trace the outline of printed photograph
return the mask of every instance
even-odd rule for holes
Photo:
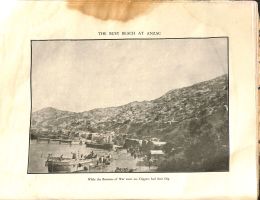
[[[28,174],[67,173],[136,173],[219,172],[229,171],[229,128],[228,43],[228,37],[211,38],[110,39],[102,40],[97,39],[73,40],[31,40],[31,118],[29,132]]]

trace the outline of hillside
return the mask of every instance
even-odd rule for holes
[[[147,136],[152,137],[157,137],[163,141],[167,141],[167,145],[165,151],[168,157],[159,165],[159,170],[164,171],[222,171],[228,169],[229,138],[228,135],[228,79],[227,74],[214,79],[192,85],[188,87],[172,90],[160,97],[151,101],[133,102],[118,107],[100,108],[78,113],[58,110],[54,108],[46,108],[32,113],[31,130],[34,134],[39,135],[45,130],[50,131],[57,134],[61,131],[73,132],[82,131],[104,133],[113,131],[117,137],[121,142],[120,136],[127,134],[127,137],[143,138]],[[174,152],[170,151],[174,148]]]
[[[113,131],[118,134],[155,135],[159,137],[170,137],[170,133],[186,120],[193,119],[198,119],[204,116],[209,116],[214,115],[219,112],[225,110],[225,105],[227,105],[227,76],[225,75],[214,79],[203,82],[187,87],[170,91],[159,98],[151,101],[133,102],[119,107],[101,108],[79,113],[58,110],[54,108],[46,108],[32,113],[32,128],[40,129],[45,128],[50,129],[54,128],[61,129],[67,129],[73,131],[81,130],[93,132],[100,132]]]

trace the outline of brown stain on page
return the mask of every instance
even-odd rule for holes
[[[82,1],[68,0],[67,6],[69,9],[73,9],[78,11],[85,15],[92,16],[98,19],[105,20],[115,20],[123,22],[126,22],[138,16],[140,16],[144,14],[151,9],[152,5],[155,2],[152,0],[143,1],[131,0],[92,0]]]

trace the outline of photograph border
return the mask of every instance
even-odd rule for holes
[[[229,43],[229,37],[227,36],[219,36],[215,37],[194,37],[172,38],[120,38],[113,38],[91,39],[34,39],[30,40],[30,57],[31,55],[30,62],[30,104],[31,102],[30,109],[30,115],[29,132],[28,153],[27,170],[27,174],[37,175],[38,174],[48,175],[55,174],[109,174],[149,174],[149,173],[153,174],[157,174],[188,173],[213,173],[230,172],[230,123],[229,125],[230,117],[230,111],[229,113],[230,105],[230,97],[229,99],[230,91],[229,84],[230,78],[230,74],[229,70],[230,66],[229,50],[230,52]],[[227,97],[228,109],[228,159],[228,166],[226,170],[222,171],[216,171],[194,172],[191,171],[187,172],[66,172],[59,173],[55,172],[53,173],[33,172],[29,172],[29,168],[30,148],[30,143],[31,137],[30,133],[32,116],[32,101],[33,103],[32,96],[32,44],[33,42],[42,41],[86,41],[109,40],[169,40],[176,39],[174,40],[195,39],[213,39],[215,38],[225,38],[227,41],[227,68],[228,66],[227,73],[228,78],[227,85],[228,93]]]

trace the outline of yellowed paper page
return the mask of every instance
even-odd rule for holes
[[[0,16],[0,61],[0,147],[2,153],[0,157],[0,199],[257,199],[257,123],[257,4],[249,1],[232,2],[228,1],[214,2],[166,2],[82,1],[55,2],[43,1],[18,1],[7,5]]]

